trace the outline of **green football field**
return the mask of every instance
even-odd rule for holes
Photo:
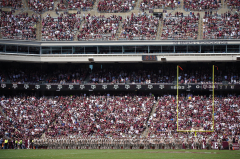
[[[240,159],[240,151],[216,150],[71,150],[44,150],[0,150],[0,159],[6,159],[10,158],[15,159],[21,159],[25,158],[30,159],[66,159],[70,158],[89,159],[153,159],[166,158],[175,159],[173,158],[179,159],[183,158],[184,159],[234,159]]]

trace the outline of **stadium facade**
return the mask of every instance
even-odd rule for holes
[[[109,42],[105,41],[83,42],[43,42],[21,41],[14,41],[2,40],[0,43],[0,55],[2,61],[37,62],[58,62],[65,63],[70,62],[77,63],[75,62],[89,63],[94,62],[98,63],[105,62],[155,62],[187,62],[222,61],[224,62],[237,61],[239,56],[240,44],[239,40],[206,40],[184,41],[113,41]],[[151,59],[143,58],[143,55],[153,55],[157,58]]]
[[[13,0],[16,4],[14,12],[7,2],[3,2],[1,10],[0,70],[1,120],[0,135],[15,141],[19,138],[27,140],[37,139],[30,144],[41,147],[62,149],[69,148],[88,149],[90,144],[93,149],[101,148],[110,149],[114,145],[116,149],[144,148],[149,149],[155,144],[155,148],[174,148],[176,143],[178,148],[211,148],[211,141],[217,142],[221,146],[222,141],[229,141],[227,148],[233,146],[233,139],[240,141],[239,117],[240,67],[240,55],[239,4],[233,4],[228,1],[212,1],[211,5],[204,2],[193,4],[186,0],[177,2],[160,0],[154,5],[146,1],[130,1],[132,6],[128,6],[108,8],[110,2],[95,1],[84,1],[82,5],[88,5],[74,10],[66,8],[74,2],[60,1],[49,2],[43,3],[23,0],[23,4]],[[178,130],[203,131],[194,140],[194,134],[185,133],[178,133]],[[177,66],[181,69],[180,74],[177,78]],[[179,98],[179,110],[175,107]],[[211,96],[214,90],[216,99]],[[175,97],[178,89],[180,95]],[[216,70],[213,75],[212,68]]]

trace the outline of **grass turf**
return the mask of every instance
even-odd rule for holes
[[[76,158],[81,159],[158,159],[160,158],[181,159],[181,158],[188,159],[240,159],[240,151],[216,150],[72,150],[74,149],[68,150],[46,150],[40,149],[38,150],[0,150],[0,159],[6,159],[10,158],[17,159],[59,159]]]

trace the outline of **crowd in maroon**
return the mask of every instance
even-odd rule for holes
[[[4,124],[1,128],[1,131],[8,131],[10,134],[20,138],[32,136],[37,137],[41,137],[42,133],[48,128],[48,125],[52,123],[61,111],[69,105],[70,101],[70,97],[49,98],[43,97],[39,99],[35,97],[16,97],[12,98],[1,98],[1,109],[7,117],[2,119]]]
[[[85,10],[92,9],[94,4],[94,0],[60,0],[60,1],[57,5],[56,10],[61,10],[72,9],[76,9],[81,10],[79,9]]]
[[[19,40],[36,40],[36,23],[38,22],[39,18],[40,17],[34,14],[33,13],[30,17],[28,14],[29,13],[22,13],[15,15],[14,16],[12,12],[1,12],[1,17],[0,21],[1,33],[3,37],[3,38]]]
[[[44,131],[45,135],[53,137],[58,136],[62,137],[70,135],[82,136],[122,136],[126,135],[133,136],[140,136],[143,131],[146,127],[145,123],[142,121],[146,121],[149,114],[154,103],[154,97],[141,97],[135,96],[131,97],[127,96],[118,96],[114,97],[104,96],[91,96],[87,97],[85,96],[73,97],[67,96],[69,97],[58,97],[52,98],[42,97],[38,99],[35,97],[25,97],[1,98],[1,108],[6,116],[2,121],[1,131],[9,133],[8,136],[14,135],[18,137],[23,137],[27,136],[40,137]]]
[[[138,15],[137,15],[134,13],[132,13],[131,16],[127,16],[127,17],[123,22],[123,26],[119,39],[134,40],[154,40],[156,39],[159,22],[159,19],[151,15],[147,15],[146,13],[138,13]]]
[[[216,13],[211,15],[207,14],[203,17],[203,39],[239,39],[240,37],[239,17],[239,14],[237,13],[233,14],[230,12],[229,12],[219,15]]]
[[[133,136],[140,136],[146,126],[144,122],[147,118],[150,112],[153,105],[153,98],[148,97],[144,97],[132,96],[134,97],[120,96],[113,97],[105,96],[90,96],[88,97],[79,97],[73,98],[72,102],[73,104],[69,105],[66,110],[61,113],[56,120],[55,124],[49,125],[50,128],[46,134],[48,136],[54,137],[57,136],[66,136],[70,134],[73,136],[79,136],[83,137],[92,136],[100,136],[104,137],[109,136],[124,136],[128,135]]]
[[[65,14],[61,14],[56,18],[51,17],[49,14],[45,17],[42,20],[42,40],[55,40],[60,41],[64,40],[69,41],[73,41],[76,34],[77,29],[80,27],[81,19],[81,18],[77,16],[79,14],[73,14],[63,13]]]
[[[134,0],[107,0],[103,1],[105,0],[100,0],[98,4],[98,11],[108,13],[113,13],[126,12],[130,10],[134,9],[135,5],[136,5],[136,1]]]
[[[18,9],[22,7],[23,5],[22,1],[20,0],[1,0],[0,5],[0,6],[5,7],[10,7],[14,9]]]
[[[122,17],[120,16],[113,15],[109,17],[101,16],[92,16],[89,14],[85,17],[84,15],[83,18],[84,22],[83,20],[82,28],[80,29],[80,33],[77,37],[79,41],[84,40],[116,40],[116,35],[119,27],[119,23],[122,19]]]
[[[165,40],[170,39],[176,40],[180,39],[182,40],[193,39],[197,39],[198,35],[198,30],[199,20],[200,16],[198,12],[196,16],[193,11],[191,15],[183,16],[183,13],[179,12],[176,12],[175,15],[170,14],[166,16],[163,20],[163,28],[162,32],[161,39]]]
[[[41,32],[42,38],[41,40],[48,41],[72,41],[77,40],[81,41],[96,40],[154,40],[157,38],[157,34],[159,30],[159,23],[160,21],[156,16],[148,15],[144,12],[138,14],[134,13],[124,19],[120,16],[114,15],[107,17],[103,15],[97,16],[88,14],[84,14],[80,16],[79,12],[71,14],[66,12],[61,14],[57,17],[53,17],[48,13],[41,21],[42,28]],[[184,16],[182,12],[176,12],[175,14],[167,13],[164,19],[162,20],[163,24],[162,33],[160,39],[163,40],[197,40],[199,33],[199,24],[200,14],[198,13],[191,12],[190,15]],[[1,12],[0,24],[2,37],[6,39],[27,40],[36,40],[37,32],[37,22],[41,19],[40,15],[34,15],[29,16],[28,13],[22,13],[15,15],[11,12]],[[239,14],[229,12],[219,15],[210,11],[206,11],[202,20],[203,26],[203,39],[240,39]]]
[[[56,0],[46,0],[48,1],[44,0],[28,0],[28,5],[30,9],[38,13],[41,13],[45,11],[52,10],[54,9],[54,1]]]
[[[240,5],[240,1],[238,0],[224,0],[227,1],[228,8],[229,7],[232,9],[239,9]]]
[[[209,130],[213,130],[213,112],[212,97],[200,96],[191,96],[185,97],[179,97],[178,113],[178,130],[198,130],[202,131]],[[213,135],[228,136],[232,136],[240,134],[240,124],[239,113],[240,115],[239,107],[240,97],[234,96],[229,96],[227,97],[215,97],[214,102],[214,130]],[[176,111],[177,105],[175,96],[164,96],[159,98],[155,113],[150,117],[149,122],[149,126],[150,130],[148,135],[158,137],[162,134],[168,132],[176,133],[177,129],[177,116]],[[205,132],[200,134],[206,134]]]
[[[1,115],[1,132],[5,132],[6,136],[24,137],[28,136],[39,137],[45,132],[45,137],[80,137],[88,137],[93,136],[110,137],[114,136],[123,137],[129,137],[140,136],[148,125],[149,129],[149,137],[159,137],[163,134],[168,133],[168,135],[177,131],[176,97],[169,95],[159,97],[155,102],[154,97],[134,96],[78,96],[56,97],[42,97],[38,99],[34,96],[30,96],[7,98],[1,98],[1,109],[5,115]],[[179,113],[178,120],[178,130],[213,130],[212,117],[213,119],[212,104],[212,97],[200,96],[180,96],[178,108]],[[214,130],[213,135],[226,136],[232,136],[239,135],[240,131],[239,106],[240,98],[235,96],[228,96],[224,97],[215,97],[214,102]],[[151,116],[150,113],[156,103],[156,108]],[[210,133],[200,133],[205,135]]]
[[[143,11],[145,10],[162,8],[160,9],[170,9],[168,8],[175,9],[178,5],[178,1],[174,0],[153,0],[155,1],[151,0],[144,0],[140,3],[140,7]]]
[[[200,0],[202,1],[196,0],[184,0],[184,9],[187,11],[197,11],[212,10],[217,10],[220,6],[221,8],[221,0]]]

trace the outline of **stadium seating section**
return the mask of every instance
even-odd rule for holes
[[[159,137],[163,134],[176,132],[177,127],[176,122],[176,97],[168,95],[160,97],[156,101],[154,97],[140,96],[77,96],[55,97],[45,97],[37,98],[32,96],[5,98],[1,98],[1,109],[5,116],[1,115],[1,128],[0,132],[6,132],[21,137],[27,136],[40,137],[44,132],[46,136],[53,137],[66,137],[70,135],[78,137],[114,137],[135,137],[140,136],[148,126],[149,130],[148,136],[153,137]],[[179,130],[212,130],[212,101],[211,97],[201,96],[191,96],[191,98],[183,96],[179,98]],[[215,120],[214,129],[217,134],[221,136],[236,135],[240,131],[238,126],[240,113],[239,108],[240,97],[231,96],[227,97],[215,97]],[[151,113],[154,107],[153,113]]]
[[[29,65],[28,67],[19,66],[19,67],[14,66],[10,66],[6,69],[2,68],[0,70],[1,74],[0,75],[2,82],[19,83],[50,83],[61,84],[70,83],[74,84],[85,83],[94,83],[98,84],[107,83],[129,83],[133,84],[138,83],[147,84],[154,83],[152,84],[165,83],[173,83],[176,79],[176,69],[175,64],[154,65],[149,65],[149,68],[142,69],[133,66],[130,68],[120,64],[116,65],[108,65],[102,69],[98,68],[90,69],[88,65],[80,66],[77,65],[75,66],[59,68],[55,65],[52,66],[47,69],[42,69],[33,65]],[[204,65],[204,63],[196,66],[190,64],[183,67],[184,71],[179,71],[179,83],[183,84],[194,83],[206,84],[212,82],[212,73],[211,66]],[[227,83],[238,84],[240,80],[240,75],[238,70],[240,69],[238,64],[231,64],[229,62],[227,66],[219,66],[215,71],[215,83]]]
[[[29,0],[25,1],[11,0],[3,0],[0,2],[1,8],[1,38],[5,39],[26,40],[53,41],[88,41],[99,40],[103,41],[122,40],[192,40],[215,39],[240,39],[239,16],[240,4],[238,0],[204,0],[200,1],[194,0],[185,0],[181,1],[173,0],[141,0],[137,1],[133,0],[101,0],[97,1],[93,0]]]

